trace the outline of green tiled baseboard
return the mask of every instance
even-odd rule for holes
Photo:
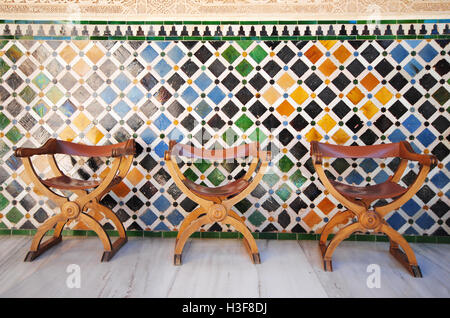
[[[259,232],[253,232],[252,234],[255,239],[286,240],[319,240],[321,234],[309,233],[295,233]],[[450,236],[424,236],[404,235],[404,237],[408,242],[415,243],[439,243],[450,244]],[[178,232],[176,231],[125,231],[129,237],[155,237],[172,238],[177,236]],[[197,238],[209,238],[234,239],[243,237],[241,233],[237,232],[196,232],[190,237]],[[385,235],[363,234],[355,234],[346,239],[348,241],[360,241],[383,242],[389,242],[389,238]],[[31,236],[35,234],[37,230],[11,229],[0,229],[0,235],[4,236],[9,235],[24,235]],[[85,230],[63,230],[63,236],[96,236],[95,231]],[[112,237],[118,237],[118,232],[114,230],[108,230],[107,233]],[[45,234],[48,236],[53,235],[53,230]],[[334,234],[330,234],[329,239],[333,238]]]

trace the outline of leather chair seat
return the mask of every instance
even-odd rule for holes
[[[243,179],[239,179],[229,183],[223,186],[212,188],[207,187],[197,184],[187,178],[182,181],[192,192],[200,196],[207,197],[219,197],[226,198],[241,192],[249,185],[249,182]]]

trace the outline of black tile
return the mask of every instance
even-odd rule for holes
[[[327,86],[318,94],[318,96],[326,105],[330,105],[335,98],[336,98],[336,94]]]
[[[197,58],[202,64],[205,64],[213,54],[211,53],[205,45],[202,45],[194,54]]]
[[[297,143],[289,149],[290,153],[298,160],[302,159],[304,155],[306,155],[309,151],[301,142],[297,142]]]
[[[349,85],[351,81],[342,73],[338,73],[340,74],[331,82],[341,91],[342,91]]]
[[[422,95],[415,87],[411,87],[403,96],[412,106],[416,106],[414,105],[419,101],[422,96]]]
[[[283,146],[287,146],[292,140],[294,137],[287,129],[283,129],[278,135],[278,139],[281,143]]]
[[[439,218],[442,218],[449,210],[450,212],[450,207],[444,202],[441,200],[439,200],[429,208],[433,211]]]
[[[271,130],[277,128],[282,123],[272,114],[271,114],[261,123],[269,130]]]
[[[401,74],[402,73],[396,73],[389,81],[389,82],[393,88],[394,87],[397,91],[401,91],[405,86],[408,82]]]
[[[238,91],[235,95],[236,98],[244,105],[245,105],[252,99],[254,95],[245,87],[244,87]]]
[[[173,116],[177,118],[179,116],[185,111],[185,108],[176,100],[174,100],[167,108],[168,112]]]
[[[394,68],[386,59],[382,59],[375,67],[375,69],[381,76],[386,77]]]
[[[345,117],[351,110],[351,108],[344,103],[341,99],[332,109],[333,112],[341,119]]]
[[[174,73],[167,81],[167,82],[176,92],[185,82],[185,81],[178,73]]]
[[[361,72],[365,70],[365,68],[361,62],[357,59],[353,60],[346,68],[354,77],[358,77],[358,76]]]
[[[189,114],[181,121],[181,125],[187,129],[188,131],[192,131],[198,124],[198,121],[190,114]]]
[[[263,68],[263,69],[269,76],[273,78],[281,69],[281,68],[277,63],[272,60],[271,59]]]
[[[234,73],[230,73],[221,81],[224,86],[230,91],[231,91],[241,82],[232,74]]]
[[[305,72],[308,71],[309,67],[300,59],[298,59],[290,68],[290,70],[294,72],[299,78],[302,77]]]
[[[317,188],[317,186],[313,183],[311,183],[308,187],[303,190],[302,193],[306,195],[310,201],[314,201],[322,192],[321,190]]]
[[[229,118],[232,118],[239,110],[239,108],[230,100],[221,108],[222,112],[226,114]]]
[[[369,128],[362,134],[361,134],[360,138],[366,146],[367,145],[372,145],[376,143],[378,139],[378,136]]]
[[[212,62],[208,68],[214,75],[214,76],[218,77],[225,71],[226,67],[217,59],[213,62]]]
[[[445,117],[441,115],[440,115],[432,122],[432,126],[440,133],[443,134],[450,126],[450,121]]]
[[[437,84],[438,81],[429,73],[426,73],[419,81],[419,82],[422,87],[428,91]]]
[[[192,77],[197,71],[200,68],[190,59],[184,63],[181,67],[181,69],[188,77]]]
[[[305,203],[297,196],[289,205],[292,210],[296,213],[298,214],[301,210],[305,209],[308,207],[306,203]]]
[[[292,59],[295,55],[295,54],[286,44],[277,54],[277,56],[286,64],[288,64]]]
[[[148,181],[138,190],[148,199],[149,199],[159,192],[157,188],[149,181]]]
[[[253,86],[257,91],[259,91],[267,84],[267,80],[259,73],[255,73],[257,74],[249,81],[249,84]]]
[[[290,224],[291,220],[291,219],[288,213],[284,210],[278,215],[278,216],[277,220],[280,225],[284,228],[285,228]]]
[[[441,76],[443,76],[447,74],[450,70],[450,66],[449,62],[445,59],[441,59],[443,60],[438,61],[433,67],[437,73]]]
[[[304,111],[313,119],[322,112],[322,108],[313,100],[304,108]]]
[[[208,121],[208,125],[214,129],[217,130],[221,129],[226,123],[218,114],[216,114]]]
[[[430,152],[438,158],[439,161],[443,161],[450,153],[450,151],[447,146],[446,146],[441,142],[440,142],[433,148],[434,149]]]
[[[323,82],[321,78],[319,77],[314,73],[313,73],[303,82],[313,91],[315,91]]]
[[[394,117],[398,119],[404,115],[408,110],[398,99],[393,105],[388,108],[389,111]]]
[[[145,170],[150,171],[158,164],[158,162],[152,158],[148,153],[139,163]]]
[[[369,63],[372,63],[380,54],[378,50],[374,48],[375,47],[371,44],[370,44],[361,52],[361,56],[366,59]]]
[[[383,133],[393,125],[393,123],[388,117],[383,114],[374,122],[374,125]]]
[[[304,117],[299,114],[290,122],[290,124],[291,126],[298,131],[300,131],[306,127],[309,123]]]
[[[350,119],[346,121],[345,125],[354,133],[356,133],[363,127],[363,123],[361,119],[355,114]]]

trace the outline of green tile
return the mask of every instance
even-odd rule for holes
[[[133,230],[130,230],[126,231],[127,236],[130,237],[143,237],[143,233],[144,231]]]
[[[163,231],[162,233],[162,237],[166,238],[170,238],[177,237],[178,233],[178,231]]]
[[[92,230],[88,230],[86,234],[88,236],[96,236],[94,237],[98,236],[96,232]]]
[[[195,161],[194,163],[194,165],[200,172],[204,173],[212,164],[212,163],[206,160],[202,159]]]
[[[240,55],[240,54],[231,44],[222,54],[222,55],[228,63],[232,64]]]
[[[355,240],[358,241],[371,241],[375,242],[376,238],[375,239],[375,235],[365,234],[356,234],[355,236]]]
[[[260,212],[257,210],[255,210],[248,218],[248,220],[251,224],[257,226],[255,227],[259,227],[265,220],[266,222],[266,217]]]
[[[162,232],[158,231],[144,231],[143,234],[144,237],[162,237]]]
[[[317,240],[317,234],[307,233],[298,233],[297,235],[297,239],[300,240]]]
[[[19,94],[19,95],[23,100],[29,104],[30,104],[32,100],[36,97],[37,94],[34,91],[30,86],[26,86]]]
[[[215,168],[207,177],[209,181],[211,181],[212,184],[217,187],[220,184],[224,181],[226,177],[224,175],[218,168]]]
[[[11,230],[9,229],[0,229],[0,235],[11,235]]]
[[[255,239],[259,239],[260,237],[260,233],[258,232],[253,232],[251,233],[254,238]],[[239,232],[239,237],[241,238],[244,236],[240,233]]]
[[[20,221],[23,217],[23,215],[16,207],[12,207],[9,211],[9,212],[6,213],[6,217],[10,222],[15,224]]]
[[[295,233],[278,233],[278,240],[296,240],[297,238],[297,234]]]
[[[302,175],[300,169],[297,169],[289,178],[293,184],[299,188],[307,181],[307,178]]]
[[[376,241],[379,242],[389,242],[389,238],[385,235],[376,235]]]
[[[288,200],[291,195],[291,194],[293,190],[285,183],[281,185],[275,192],[279,197],[279,198],[283,200],[284,202]]]
[[[0,193],[0,211],[7,207],[9,203],[9,200],[4,196]]]
[[[198,177],[192,169],[189,168],[183,173],[186,178],[194,182],[198,179]]]
[[[437,243],[437,237],[435,236],[417,236],[416,239],[416,243]]]
[[[318,21],[316,20],[301,20],[297,21],[297,24],[302,25],[307,25],[311,24],[313,25],[318,24]]]
[[[258,25],[259,23],[259,21],[240,21],[239,24],[242,25]]]
[[[289,171],[294,165],[294,163],[285,155],[279,160],[278,164],[277,164],[280,170],[285,173]]]
[[[200,232],[195,232],[189,237],[194,238],[200,238],[201,236]]]
[[[11,234],[14,235],[25,235],[29,236],[30,234],[30,230],[22,229],[12,229]]]
[[[261,63],[268,54],[260,45],[258,45],[249,53],[250,57],[252,57],[254,61],[258,63],[258,64]]]
[[[240,40],[235,42],[245,51],[253,42],[254,41],[248,40]]]
[[[201,238],[213,238],[217,239],[220,238],[220,232],[211,232],[205,231],[207,232],[201,232]]]
[[[3,76],[10,68],[10,66],[2,59],[0,59],[0,76]]]
[[[279,233],[266,232],[262,232],[260,233],[259,234],[259,239],[272,239],[276,240],[277,238],[277,234]]]
[[[22,51],[14,44],[5,52],[5,55],[14,63],[16,63],[23,55]]]
[[[352,235],[350,235],[347,239],[346,237],[345,241],[356,241],[356,235],[354,234]]]
[[[235,125],[239,128],[240,128],[242,132],[246,132],[249,128],[253,126],[253,124],[254,124],[252,120],[244,114],[236,120]]]
[[[108,230],[106,231],[109,236],[112,237],[119,237],[119,234],[117,230]]]
[[[62,231],[62,235],[65,236],[85,236],[87,235],[87,231],[85,230],[74,230],[66,229]]]
[[[220,232],[220,238],[227,239],[234,239],[238,238],[238,232]]]
[[[439,243],[450,244],[450,236],[438,236],[437,239],[437,243]]]

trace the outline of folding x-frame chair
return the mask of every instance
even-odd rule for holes
[[[388,144],[365,146],[343,146],[320,143],[316,141],[311,141],[311,153],[315,169],[322,183],[331,194],[348,209],[343,212],[338,212],[325,226],[322,231],[319,244],[322,253],[325,271],[332,271],[332,255],[337,246],[346,238],[356,231],[384,232],[390,239],[390,253],[415,277],[422,277],[414,252],[404,237],[386,223],[384,219],[386,215],[401,206],[414,196],[423,184],[431,166],[437,164],[437,160],[434,156],[415,153],[410,144],[406,141]],[[379,158],[396,157],[401,159],[396,171],[383,183],[361,187],[344,184],[328,178],[325,173],[322,164],[322,157],[343,158]],[[421,168],[414,182],[407,189],[398,184],[410,160],[419,162]],[[357,221],[339,230],[327,246],[328,235],[332,233],[334,226],[347,224],[355,216]],[[380,199],[395,199],[391,202],[371,208],[371,203]],[[403,250],[399,250],[399,245]]]
[[[178,143],[172,140],[169,144],[169,149],[165,154],[165,161],[168,169],[175,183],[185,195],[198,204],[198,208],[188,214],[180,226],[175,246],[174,265],[181,265],[183,248],[188,238],[203,225],[218,222],[231,225],[242,234],[245,246],[255,264],[260,264],[260,255],[254,238],[237,213],[231,210],[233,206],[250,194],[261,181],[271,156],[270,152],[261,150],[258,142],[234,147],[228,149],[212,150],[200,149]],[[179,168],[177,160],[180,156],[184,157],[214,160],[225,160],[251,156],[253,159],[247,172],[243,177],[220,187],[211,188],[196,184],[185,177]],[[252,175],[257,170],[256,175],[251,179]]]
[[[60,206],[61,212],[47,219],[38,229],[32,241],[31,247],[24,261],[32,261],[41,254],[62,240],[62,231],[66,223],[73,220],[81,221],[96,233],[104,245],[104,251],[101,261],[109,261],[114,255],[128,240],[123,225],[113,211],[98,202],[107,193],[125,177],[132,163],[135,150],[135,139],[130,139],[125,142],[111,145],[99,146],[91,146],[53,139],[49,139],[41,148],[18,148],[15,152],[15,157],[21,157],[26,173],[31,179],[38,193],[46,196]],[[83,180],[75,179],[65,175],[60,169],[55,159],[55,154],[62,154],[74,156],[93,157],[111,157],[115,158],[105,178],[101,180]],[[106,232],[93,216],[89,214],[92,210],[102,213],[113,222],[120,237],[112,244]],[[54,177],[47,179],[41,179],[34,169],[31,158],[35,155],[46,155]],[[76,194],[77,198],[73,202],[51,189],[68,190]],[[53,237],[41,243],[46,232],[54,228]],[[89,192],[85,190],[93,189]]]

